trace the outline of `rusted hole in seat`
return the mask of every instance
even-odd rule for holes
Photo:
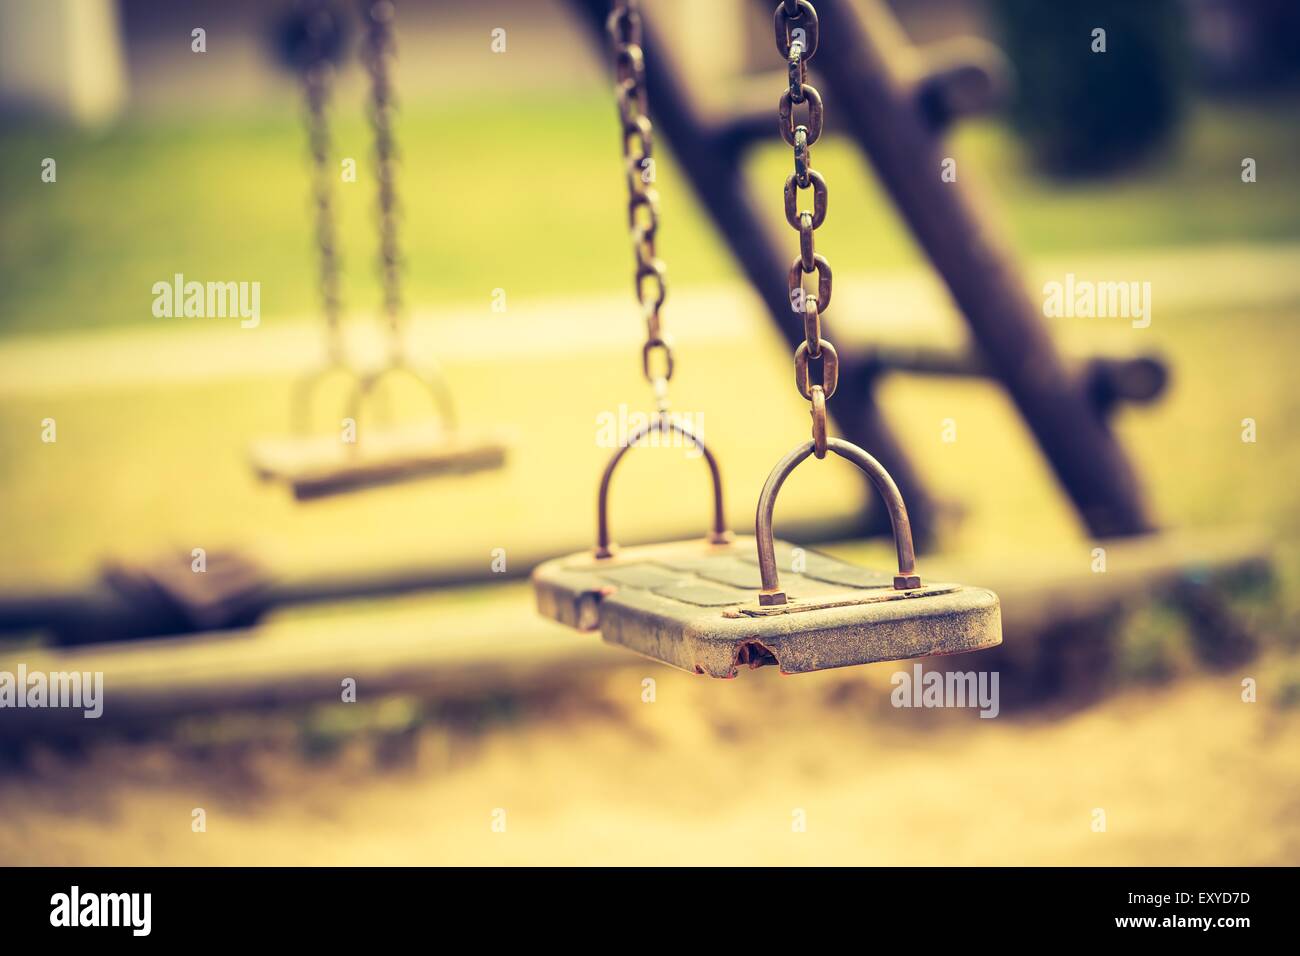
[[[737,648],[735,666],[746,665],[753,669],[767,665],[779,666],[779,661],[773,652],[759,641],[746,641]]]
[[[585,631],[598,629],[600,621],[600,605],[601,595],[594,593],[580,595],[577,606],[577,629]]]

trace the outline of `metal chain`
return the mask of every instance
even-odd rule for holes
[[[635,264],[634,287],[645,320],[647,337],[642,349],[642,370],[653,390],[658,410],[665,414],[669,406],[667,391],[674,369],[674,355],[670,340],[664,333],[660,313],[666,296],[665,265],[656,255],[656,236],[659,223],[658,193],[654,188],[653,128],[648,114],[642,33],[642,20],[637,0],[616,0],[607,24],[615,67],[615,91],[621,130],[621,141],[629,194],[627,210]]]
[[[800,253],[794,260],[787,276],[791,307],[803,315],[805,338],[794,354],[796,388],[810,403],[816,457],[823,458],[826,453],[826,402],[835,394],[838,378],[838,356],[832,344],[821,336],[821,317],[831,300],[832,274],[828,261],[815,251],[815,232],[824,222],[827,209],[827,187],[824,178],[811,167],[811,148],[822,134],[824,110],[819,91],[806,81],[807,65],[817,51],[819,32],[817,13],[810,0],[783,0],[774,11],[776,49],[787,62],[789,83],[778,104],[781,136],[794,150],[794,170],[784,185],[784,208],[787,221],[799,234]],[[799,191],[812,188],[812,210],[798,210]],[[804,276],[817,273],[816,293],[803,290]],[[811,384],[810,363],[820,363],[820,384]],[[807,104],[807,122],[796,122],[795,107]]]
[[[399,364],[403,353],[401,317],[403,302],[401,283],[402,262],[398,238],[401,211],[395,187],[397,152],[392,130],[392,120],[396,107],[390,67],[396,50],[392,27],[396,9],[390,0],[360,0],[365,32],[362,43],[362,60],[372,80],[367,113],[373,132],[375,165],[378,195],[381,280],[383,284],[383,303],[389,330],[390,365]]]
[[[315,214],[315,237],[318,250],[318,288],[327,328],[327,351],[330,364],[342,364],[344,357],[340,326],[341,307],[340,284],[340,265],[336,242],[337,233],[334,216],[334,171],[331,166],[331,137],[327,111],[334,75],[330,54],[340,28],[326,0],[311,0],[302,10],[302,51],[301,71],[307,110],[308,137],[313,166],[312,197]]]

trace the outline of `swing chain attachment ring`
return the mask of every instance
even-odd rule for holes
[[[824,459],[828,450],[827,439],[826,398],[822,385],[815,385],[810,388],[811,396],[810,415],[812,419],[812,431],[815,457],[819,460]]]
[[[795,381],[800,395],[811,403],[810,411],[813,421],[813,447],[819,459],[824,458],[828,446],[826,435],[826,402],[833,397],[838,384],[839,358],[832,344],[823,337],[821,318],[831,302],[833,279],[829,261],[815,250],[815,232],[825,221],[829,196],[825,180],[811,165],[811,146],[819,140],[823,128],[824,106],[819,92],[807,82],[807,65],[817,51],[819,31],[817,13],[810,0],[783,0],[774,11],[776,49],[787,62],[789,82],[778,103],[779,127],[783,140],[794,149],[794,172],[787,177],[782,191],[786,222],[799,233],[799,255],[792,261],[787,278],[791,308],[803,315],[804,339],[794,353]],[[814,386],[810,378],[809,360],[821,362],[821,383]],[[812,210],[799,210],[799,192],[812,189]],[[795,105],[807,103],[807,125],[798,122],[794,115]],[[803,289],[804,276],[817,273],[816,294]]]
[[[668,392],[668,384],[672,377],[674,369],[674,354],[669,340],[664,335],[653,335],[644,344],[642,350],[642,364],[645,378],[651,385],[658,414],[665,414],[669,411]],[[658,354],[662,357],[657,368],[653,357]]]
[[[889,515],[897,554],[898,570],[894,577],[893,589],[901,591],[921,588],[922,582],[916,571],[913,538],[904,501],[893,479],[877,460],[858,446],[840,439],[831,438],[826,441],[827,448],[856,465],[866,473],[883,500]],[[773,521],[776,498],[784,482],[797,466],[816,451],[816,443],[811,441],[794,448],[772,470],[762,490],[756,511],[756,536],[761,583],[759,605],[767,607],[788,604],[787,594],[780,587],[773,537]]]
[[[712,526],[707,540],[712,544],[728,544],[733,537],[726,527],[722,485],[719,466],[713,454],[699,436],[681,421],[662,410],[648,423],[632,432],[606,465],[599,486],[597,512],[597,538],[594,554],[597,559],[605,559],[614,556],[616,547],[611,540],[608,518],[608,496],[614,471],[626,453],[648,435],[675,432],[700,451],[708,466],[712,482]]]

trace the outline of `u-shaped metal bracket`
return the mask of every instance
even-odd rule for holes
[[[324,365],[309,372],[293,385],[291,400],[290,422],[293,433],[300,436],[305,436],[311,433],[312,415],[314,405],[313,398],[317,387],[322,381],[335,372],[341,372],[355,381],[359,380],[358,374],[350,367],[341,361],[332,360]]]
[[[450,389],[439,371],[435,369],[426,376],[403,361],[383,368],[371,374],[362,374],[344,362],[335,360],[309,373],[295,384],[291,399],[291,426],[295,434],[306,435],[310,433],[311,417],[315,388],[321,381],[334,372],[342,372],[354,380],[344,410],[347,416],[358,422],[364,400],[374,393],[381,379],[395,372],[404,372],[416,380],[431,396],[446,431],[454,431],[456,426],[455,406]]]
[[[626,442],[615,453],[606,466],[599,486],[598,501],[596,558],[608,558],[614,554],[610,538],[607,507],[609,490],[614,470],[627,451],[643,438],[652,433],[670,431],[676,432],[701,451],[710,471],[713,490],[713,510],[712,527],[708,540],[714,544],[725,544],[731,540],[731,533],[726,529],[722,486],[719,467],[714,456],[701,439],[691,429],[661,412],[647,424],[631,433]]]
[[[826,448],[856,465],[866,473],[883,499],[890,518],[898,559],[898,572],[894,578],[894,589],[905,590],[921,587],[921,580],[915,569],[915,559],[912,533],[905,505],[897,485],[879,462],[858,446],[840,439],[830,438]],[[762,588],[759,598],[761,606],[784,605],[788,599],[780,586],[773,537],[773,520],[776,498],[783,483],[796,467],[814,452],[814,442],[810,441],[793,449],[772,470],[761,492],[756,512],[756,537]]]
[[[426,374],[416,369],[404,360],[400,360],[369,375],[358,378],[357,384],[349,397],[347,409],[349,416],[355,421],[359,421],[364,400],[374,395],[381,380],[396,373],[404,373],[428,392],[441,419],[443,428],[448,432],[455,431],[457,424],[455,405],[450,388],[438,368],[433,368]]]

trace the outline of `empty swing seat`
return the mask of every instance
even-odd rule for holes
[[[298,433],[287,437],[259,440],[250,447],[251,466],[260,479],[287,484],[299,501],[421,478],[474,472],[502,467],[506,459],[507,445],[499,435],[470,433],[456,426],[450,396],[436,383],[400,365],[384,371],[407,370],[433,394],[441,420],[410,423],[402,426],[360,430],[354,442],[344,442],[339,434],[304,434],[302,406],[317,376],[308,378],[299,394]],[[357,421],[363,399],[370,395],[384,372],[359,380],[347,412],[352,421]]]
[[[446,431],[440,425],[414,424],[370,435],[354,444],[343,443],[338,437],[326,435],[265,439],[254,444],[249,454],[258,477],[287,484],[300,501],[418,478],[471,472],[502,467],[506,456],[506,445],[496,439]]]
[[[991,591],[952,584],[930,584],[907,591],[894,590],[891,573],[864,569],[816,552],[803,551],[804,572],[784,575],[791,599],[783,606],[760,605],[760,577],[753,538],[748,537],[717,545],[705,539],[629,548],[605,560],[588,552],[548,562],[537,569],[534,579],[541,613],[580,630],[599,630],[603,639],[691,672],[717,678],[735,677],[740,666],[777,665],[783,673],[799,673],[880,661],[973,651],[997,645],[1002,640],[998,599]],[[792,562],[795,548],[777,540],[777,553]]]
[[[800,673],[866,663],[967,652],[995,646],[1002,641],[998,596],[983,588],[921,581],[913,566],[911,535],[901,497],[881,466],[854,445],[831,439],[829,448],[863,466],[884,495],[891,514],[900,561],[898,573],[869,570],[773,539],[770,531],[776,492],[790,471],[814,450],[811,442],[788,455],[769,478],[759,504],[756,537],[735,539],[725,529],[719,471],[704,444],[676,423],[665,422],[645,430],[670,427],[689,437],[703,452],[714,479],[713,531],[703,539],[617,549],[610,543],[606,513],[609,483],[615,464],[643,431],[617,452],[606,469],[599,492],[597,548],[547,562],[536,569],[532,578],[540,614],[582,631],[599,631],[603,639],[676,667],[715,678],[734,678],[740,666],[776,665],[783,673]],[[777,565],[785,569],[782,584],[777,584]]]

